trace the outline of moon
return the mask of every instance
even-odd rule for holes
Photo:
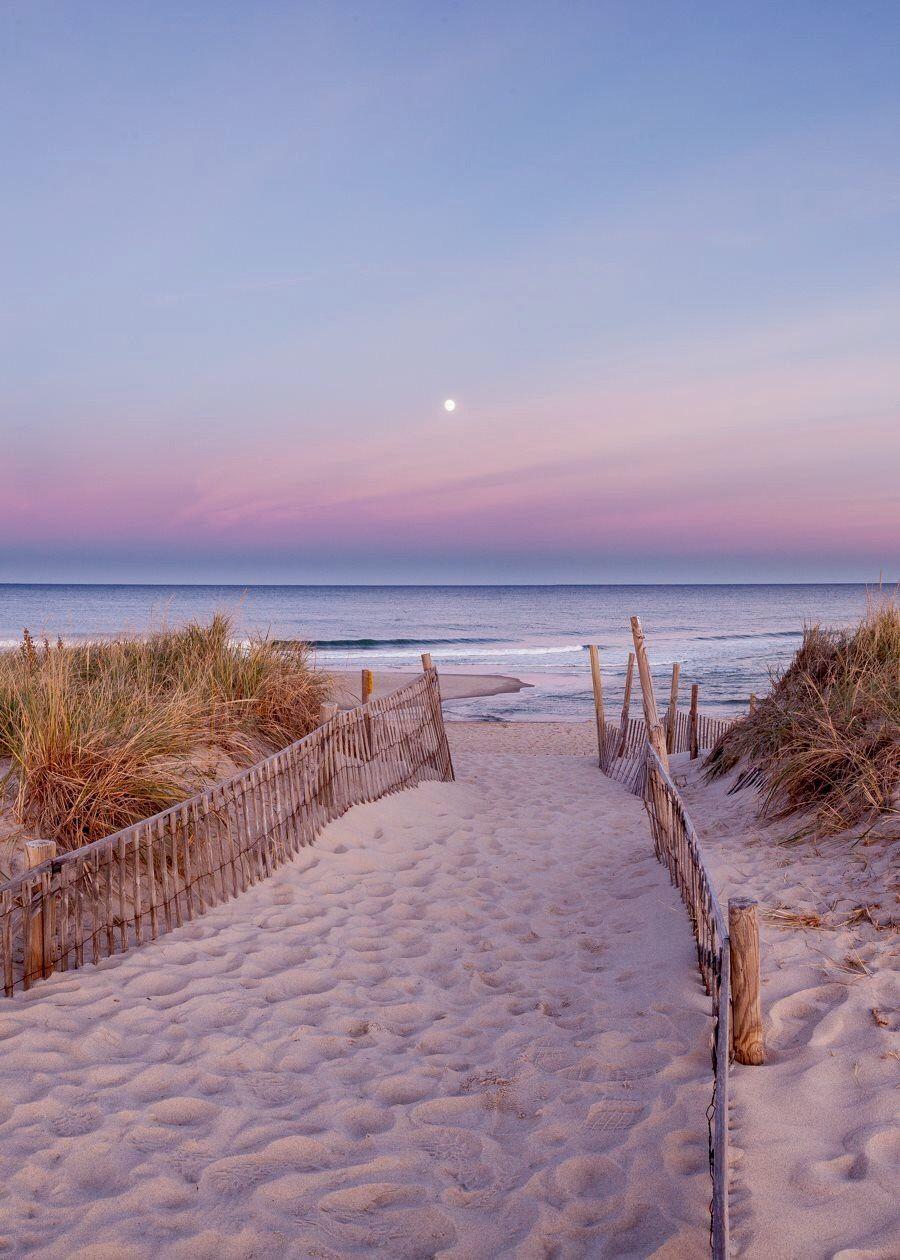
[[[456,408],[456,404],[455,400],[448,398],[443,404],[445,411],[449,412],[453,412]]]

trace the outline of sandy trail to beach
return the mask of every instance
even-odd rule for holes
[[[458,751],[456,784],[429,784],[352,812],[330,826],[315,847],[237,900],[137,952],[51,981],[0,1006],[0,1246],[8,1255],[127,1260],[131,1257],[225,1258],[369,1255],[466,1257],[701,1256],[707,1247],[709,1184],[705,1111],[710,1092],[708,1001],[700,989],[688,920],[653,853],[642,807],[584,758]]]

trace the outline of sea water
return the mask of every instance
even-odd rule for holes
[[[784,668],[799,645],[804,624],[850,625],[865,611],[866,589],[862,584],[742,585],[344,586],[41,585],[0,584],[0,644],[17,643],[23,630],[73,641],[178,624],[223,610],[233,615],[238,634],[309,640],[321,665],[334,668],[386,670],[417,668],[422,651],[430,651],[439,670],[511,675],[532,685],[517,693],[448,704],[447,717],[485,720],[586,719],[592,712],[587,643],[599,644],[608,710],[615,713],[621,704],[632,614],[641,616],[662,708],[673,661],[681,662],[681,699],[686,702],[691,682],[699,682],[701,708],[724,715],[745,709],[750,693],[764,694],[772,674]],[[634,712],[640,703],[635,679]]]

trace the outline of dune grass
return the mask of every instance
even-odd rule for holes
[[[776,819],[811,810],[811,830],[830,835],[864,822],[871,822],[897,809],[896,798],[900,783],[900,609],[895,596],[881,594],[871,597],[867,614],[855,629],[835,632],[816,625],[807,628],[797,655],[753,713],[735,724],[721,737],[704,763],[708,779],[715,779],[741,764],[758,769],[762,788],[761,816]]]
[[[306,734],[317,725],[320,707],[328,692],[328,677],[312,667],[307,649],[283,652],[267,639],[236,643],[230,618],[219,613],[207,624],[192,623],[179,630],[162,629],[145,637],[73,646],[35,642],[26,630],[19,650],[0,654],[0,756],[11,759],[7,779],[16,782],[15,808],[21,824],[68,850],[111,833],[186,798],[201,785],[196,758],[203,753],[224,753],[237,764],[248,764]]]

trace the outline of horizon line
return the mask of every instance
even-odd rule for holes
[[[900,587],[900,579],[885,580],[880,578],[873,580],[853,580],[722,582],[703,581],[635,582],[410,582],[403,583],[395,582],[346,583],[342,582],[194,582],[158,581],[136,582],[96,581],[0,581],[0,588],[19,587],[99,587],[140,589],[158,587],[188,588],[281,589],[363,589],[528,588],[570,588],[691,587],[860,586],[878,588]]]

